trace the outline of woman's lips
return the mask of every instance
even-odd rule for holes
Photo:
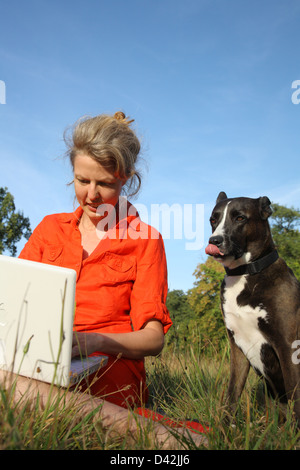
[[[96,213],[97,209],[101,203],[93,204],[87,203],[87,205],[91,211]]]

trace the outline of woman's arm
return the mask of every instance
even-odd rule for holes
[[[83,332],[74,333],[73,338],[72,358],[80,354],[87,355],[97,351],[116,356],[121,353],[123,357],[131,359],[141,359],[146,356],[155,356],[161,351],[164,345],[164,336],[162,323],[156,320],[153,320],[146,323],[143,329],[136,331],[125,333],[81,333]]]

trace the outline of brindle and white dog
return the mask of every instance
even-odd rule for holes
[[[259,375],[263,376],[272,395],[283,401],[294,399],[294,410],[299,426],[300,420],[300,361],[295,360],[295,347],[300,347],[300,284],[283,259],[279,257],[272,239],[268,218],[271,214],[270,201],[266,196],[255,199],[243,197],[227,198],[226,193],[220,192],[210,218],[212,233],[205,251],[225,266],[226,273],[221,289],[221,305],[231,347],[231,368],[228,395],[232,403],[236,403],[242,392],[251,365]]]

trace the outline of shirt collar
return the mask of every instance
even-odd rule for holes
[[[133,220],[140,217],[138,212],[133,205],[129,202],[127,202],[127,209],[125,213],[124,212],[125,217],[122,217],[117,223],[116,229],[117,228],[119,228],[120,223],[123,221],[127,221],[128,225]],[[70,218],[70,213],[63,222],[70,223],[70,221],[73,227],[77,226],[82,216],[83,212],[82,206],[78,206],[75,210],[71,215],[71,221]],[[118,208],[115,209],[118,210]],[[129,214],[130,211],[130,216]]]
[[[71,221],[72,226],[77,226],[81,218],[83,211],[83,210],[80,205],[71,215],[72,216]]]

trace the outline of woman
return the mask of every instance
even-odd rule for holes
[[[123,112],[118,112],[114,116],[102,115],[80,121],[74,129],[68,152],[74,175],[74,189],[79,206],[74,213],[55,214],[45,217],[35,230],[20,254],[22,258],[75,269],[77,273],[76,298],[76,308],[74,324],[73,355],[106,353],[109,357],[107,367],[101,370],[101,378],[92,377],[89,386],[91,393],[123,407],[140,406],[146,402],[148,397],[145,374],[144,356],[157,355],[163,348],[165,334],[172,323],[165,304],[167,292],[167,271],[164,247],[160,234],[140,221],[132,205],[121,197],[121,192],[127,187],[135,193],[139,190],[141,179],[136,169],[136,164],[140,149],[140,144]]]

